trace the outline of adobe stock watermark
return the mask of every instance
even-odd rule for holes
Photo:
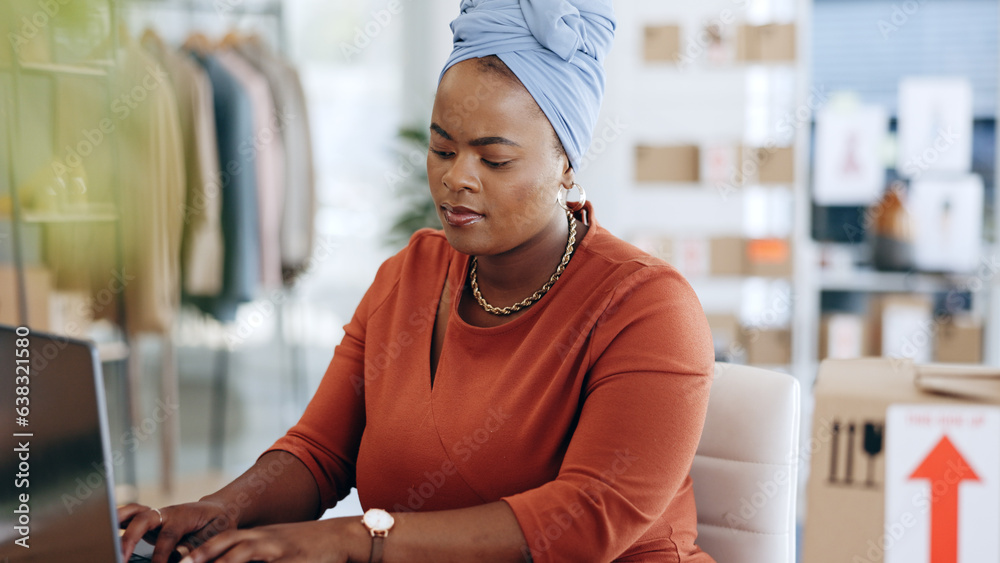
[[[927,2],[927,0],[907,0],[899,4],[892,4],[891,8],[891,12],[888,18],[878,19],[877,26],[882,36],[884,41],[888,41],[890,37],[909,22],[911,17],[915,16]]]
[[[965,294],[976,294],[982,291],[1000,272],[1000,255],[980,256],[980,263],[974,275],[960,280],[955,287],[950,288],[944,297],[944,309],[935,311],[931,318],[918,322],[911,332],[904,338],[899,351],[903,358],[891,358],[893,370],[900,370],[906,363],[900,360],[904,358],[916,358],[921,356],[920,351],[934,345],[936,336],[943,327],[951,322],[955,314],[963,309],[965,302]],[[907,272],[907,276],[911,275],[913,271]]]
[[[522,555],[525,561],[532,561],[536,555],[542,554],[548,551],[572,528],[575,521],[586,514],[585,506],[591,507],[602,503],[601,495],[612,487],[622,475],[628,471],[640,458],[631,453],[627,447],[624,451],[617,448],[614,452],[614,457],[608,468],[600,472],[596,479],[590,480],[580,488],[581,499],[570,502],[563,510],[551,512],[549,516],[549,520],[530,544],[522,548]]]
[[[384,178],[387,185],[394,194],[397,194],[406,181],[422,170],[426,169],[426,163],[428,147],[424,146],[422,151],[417,149],[413,149],[409,151],[404,155],[397,156],[397,162],[395,168],[385,171]]]
[[[739,188],[746,184],[749,178],[755,177],[760,170],[762,164],[772,157],[782,145],[775,138],[771,138],[761,147],[750,147],[739,166],[734,168],[731,173],[728,182],[717,182],[715,188],[723,202],[728,201],[729,197],[739,192]],[[812,87],[805,102],[780,117],[775,126],[776,137],[794,139],[795,132],[804,126],[811,123],[813,114],[828,101],[829,96],[824,85]]]
[[[227,347],[231,350],[237,348],[268,320],[276,314],[280,305],[284,304],[289,297],[283,289],[274,290],[264,299],[259,299],[243,306],[250,309],[249,313],[237,322],[235,327],[226,332],[225,339]],[[333,255],[337,245],[319,237],[312,255],[306,261],[299,277],[305,276],[312,272],[318,264],[326,261]]]
[[[243,173],[244,164],[235,158],[220,166],[218,174],[206,181],[201,190],[196,192],[191,198],[180,204],[185,225],[189,224],[206,211],[209,202],[219,198],[223,189],[229,185],[233,179]],[[295,120],[296,116],[286,107],[277,108],[271,122],[262,126],[245,138],[240,141],[237,151],[240,155],[249,156],[255,155],[261,150],[275,141],[285,129],[289,123]]]
[[[787,289],[779,292],[773,298],[770,304],[758,318],[757,321],[742,329],[743,338],[730,343],[727,352],[730,358],[744,357],[747,352],[747,346],[755,343],[761,338],[761,333],[769,327],[777,326],[781,320],[792,310],[797,297],[793,290]]]
[[[418,510],[445,485],[449,477],[455,475],[458,470],[451,457],[447,457],[441,464],[439,469],[432,472],[424,472],[425,480],[417,485],[409,488],[406,506],[396,503],[393,507],[394,512],[412,512]],[[493,433],[499,430],[512,416],[501,408],[490,408],[486,418],[481,426],[452,445],[451,452],[463,462],[468,462],[490,439]]]
[[[51,164],[53,173],[57,176],[64,176],[71,170],[80,167],[85,159],[89,156],[109,137],[116,132],[120,123],[128,119],[134,110],[142,106],[152,92],[164,84],[169,84],[169,76],[160,65],[148,65],[145,73],[131,89],[122,92],[110,103],[110,110],[116,119],[106,118],[101,119],[94,128],[85,129],[81,131],[78,142],[74,145],[68,145],[64,147],[65,154],[61,159],[55,160]]]
[[[697,32],[687,40],[686,44],[679,57],[678,66],[679,70],[686,70],[693,66],[696,60],[702,56],[712,44],[720,41],[725,27],[733,24],[737,19],[733,10],[726,8],[721,11],[718,16],[710,20]]]
[[[91,463],[92,471],[84,477],[75,477],[75,483],[76,487],[72,493],[63,493],[60,498],[67,513],[71,514],[89,498],[111,484],[108,475],[111,469],[107,463],[95,461]],[[179,404],[173,401],[158,399],[152,414],[139,423],[131,427],[121,438],[121,443],[131,452],[135,452],[141,443],[149,439],[163,422],[167,421],[179,411]],[[121,449],[115,449],[112,453],[111,462],[113,466],[121,466],[124,461],[124,455]]]
[[[871,231],[877,220],[884,215],[892,200],[891,198],[883,197],[877,204],[860,210],[859,209],[861,229],[850,223],[846,222],[843,224],[843,228],[850,242],[857,242],[864,233]],[[887,190],[888,194],[894,195],[896,201],[905,201],[905,185],[901,182],[896,181]]]
[[[341,42],[340,46],[341,52],[345,59],[350,62],[372,44],[377,37],[392,23],[393,19],[403,11],[404,7],[401,0],[390,0],[384,9],[370,12],[370,19],[362,26],[355,27],[352,43]]]
[[[904,511],[892,522],[885,525],[882,533],[876,538],[866,540],[867,551],[863,554],[854,554],[850,563],[875,563],[884,561],[885,554],[889,551],[913,529],[918,524],[918,516],[923,516],[930,513],[932,505],[941,497],[949,493],[963,481],[972,470],[967,464],[951,459],[947,463],[947,468],[939,479],[932,479],[929,487],[914,494],[910,501],[910,509]]]
[[[917,179],[925,172],[930,169],[938,159],[958,142],[959,134],[950,126],[946,128],[940,128],[932,144],[916,155],[911,155],[903,165],[902,170],[904,174],[912,179]]]
[[[756,484],[757,490],[747,496],[741,497],[736,509],[725,513],[724,518],[734,534],[739,530],[748,530],[749,523],[765,511],[767,506],[777,498],[787,502],[787,497],[779,496],[779,491],[786,490],[789,486],[796,487],[798,483],[791,483],[790,480],[798,475],[798,468],[808,464],[813,454],[823,446],[828,444],[833,440],[832,421],[823,417],[817,423],[808,442],[800,446],[786,458],[787,467],[778,467],[769,480],[758,480]]]
[[[298,459],[286,451],[276,451],[266,465],[251,474],[247,481],[250,492],[245,489],[238,494],[233,500],[228,502],[223,506],[221,515],[214,518],[199,531],[186,537],[184,541],[185,546],[189,546],[193,550],[204,544],[212,537],[224,531],[238,527],[243,513],[258,498],[279,478],[283,475],[287,468]]]
[[[614,144],[620,139],[625,131],[629,129],[629,124],[622,122],[621,117],[605,118],[602,126],[599,131],[595,131],[591,144],[586,154],[580,159],[577,172],[582,172],[588,169],[592,162],[597,160]]]
[[[690,68],[697,59],[702,56],[711,45],[721,38],[724,29],[741,19],[733,8],[724,8],[714,17],[709,19],[699,31],[689,38],[681,52],[678,62],[678,69],[685,70]],[[738,12],[746,12],[754,0],[733,0],[732,3]]]
[[[15,53],[20,54],[22,48],[41,35],[50,22],[60,13],[61,9],[75,0],[37,0],[36,4],[39,9],[30,16],[23,16],[20,22],[20,26],[16,32],[8,32],[8,39]]]
[[[565,337],[560,339],[554,346],[561,360],[565,360],[571,354],[581,351],[592,331],[604,325],[614,315],[620,310],[622,306],[630,300],[639,287],[633,284],[622,295],[620,299],[608,304],[606,308],[596,308],[588,310],[578,322],[565,329]]]

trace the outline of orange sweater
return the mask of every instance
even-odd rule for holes
[[[454,250],[440,231],[424,230],[415,234],[406,248],[384,263],[353,317],[318,390],[299,423],[271,448],[295,454],[314,473],[325,508],[332,506],[356,485],[363,506],[405,511],[454,509],[502,500],[513,509],[535,561],[629,561],[712,562],[696,545],[696,513],[689,471],[703,425],[713,367],[712,341],[706,318],[692,289],[673,267],[621,241],[593,222],[558,283],[523,315],[500,327],[484,328],[468,325],[455,309],[467,276],[469,257]],[[438,303],[446,281],[452,299],[445,339],[433,385],[430,372],[431,336]]]

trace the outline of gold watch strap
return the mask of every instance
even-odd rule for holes
[[[372,535],[372,545],[370,554],[369,563],[382,563],[383,551],[385,536],[379,535]]]

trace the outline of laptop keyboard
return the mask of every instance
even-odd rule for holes
[[[129,560],[129,563],[145,563],[152,562],[150,558],[140,555],[136,554],[132,554]]]

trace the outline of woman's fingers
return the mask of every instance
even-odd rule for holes
[[[150,507],[136,503],[130,503],[130,504],[117,507],[117,516],[120,527],[125,527],[135,515],[145,511],[150,510]]]
[[[119,522],[126,525],[126,529],[121,538],[123,555],[126,560],[131,556],[140,539],[161,526],[161,518],[159,513],[147,507],[140,505],[129,505],[118,509]]]
[[[163,509],[164,517],[164,522],[156,538],[154,546],[154,550],[151,558],[153,563],[167,563],[171,561],[176,561],[177,558],[171,559],[177,547],[187,534],[190,526],[185,521],[181,521],[178,517],[171,517],[172,512],[168,509]]]
[[[250,561],[273,561],[282,556],[282,550],[278,541],[270,535],[253,530],[235,530],[221,533],[210,540],[187,556],[181,563],[206,563],[211,561],[217,563],[246,563]]]

